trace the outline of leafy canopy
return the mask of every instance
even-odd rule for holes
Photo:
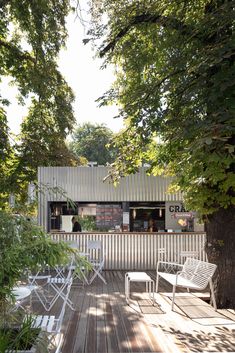
[[[72,140],[69,146],[72,152],[78,157],[84,156],[88,161],[98,162],[96,163],[100,165],[104,165],[107,163],[113,162],[115,157],[115,148],[110,146],[111,141],[114,135],[112,131],[103,124],[93,124],[88,122],[78,126],[75,130],[72,136]]]
[[[184,193],[187,206],[204,214],[212,213],[221,208],[233,207],[235,203],[234,194],[235,180],[234,176],[235,108],[235,57],[234,53],[235,35],[235,10],[233,1],[213,0],[188,1],[148,0],[131,1],[127,0],[92,0],[93,26],[90,30],[90,38],[95,38],[101,44],[98,49],[100,56],[104,58],[106,64],[111,63],[116,65],[117,77],[113,86],[103,99],[103,104],[115,102],[121,106],[121,114],[126,122],[126,130],[116,138],[116,147],[120,149],[119,157],[114,164],[113,176],[116,181],[120,176],[137,171],[142,162],[146,161],[152,165],[149,172],[156,174],[175,175],[175,188],[181,189]]]
[[[69,0],[41,0],[37,1],[25,0],[25,2],[2,0],[0,10],[0,83],[7,78],[18,90],[18,99],[20,104],[29,104],[29,111],[23,122],[21,134],[16,138],[12,139],[7,124],[7,117],[5,111],[5,107],[10,104],[5,97],[5,92],[0,92],[0,124],[1,182],[0,192],[11,192],[15,188],[25,188],[28,181],[35,179],[38,165],[70,165],[79,164],[76,158],[69,152],[65,142],[66,135],[71,132],[75,121],[72,106],[74,98],[73,92],[64,79],[58,69],[57,61],[60,49],[65,46],[67,35],[65,23],[66,17],[72,9]],[[13,117],[16,121],[18,116]]]

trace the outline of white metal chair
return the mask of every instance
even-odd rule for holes
[[[86,269],[84,266],[80,266],[79,269],[79,271],[77,271],[77,267],[76,256],[75,254],[72,258],[71,264],[68,267],[68,269],[71,269],[73,273],[73,280],[77,279],[82,282],[83,286],[85,284],[89,284],[89,282],[86,273]],[[71,249],[72,249],[77,252],[77,255],[81,257],[88,257],[89,259],[89,253],[80,252],[79,249],[78,243],[71,243],[70,245]]]
[[[167,253],[166,248],[162,247],[163,248],[159,248],[157,249],[158,261],[166,261],[168,260],[167,255]]]
[[[46,311],[50,311],[59,298],[60,298],[64,299],[65,297],[66,288],[71,285],[72,285],[73,281],[72,273],[72,269],[70,267],[67,277],[64,278],[54,277],[49,278],[47,282],[48,286],[51,291],[51,288],[54,294],[51,300],[47,299],[46,306],[44,306],[44,307]],[[74,309],[73,302],[68,298],[67,300],[67,304],[73,311]]]
[[[59,353],[60,351],[61,346],[62,342],[62,334],[61,332],[63,320],[65,312],[66,306],[68,304],[70,291],[72,283],[72,281],[70,281],[66,288],[66,291],[63,299],[63,303],[60,314],[59,315],[57,319],[55,316],[47,315],[40,315],[34,316],[34,319],[32,327],[36,328],[40,328],[41,330],[49,335],[50,335],[49,342],[52,346],[56,349],[54,353]]]
[[[35,274],[30,274],[28,277],[28,286],[31,291],[31,299],[32,301],[34,296],[36,296],[37,300],[43,305],[44,309],[46,309],[47,297],[48,289],[48,279],[52,278],[51,277],[51,275],[42,273],[42,272],[39,271]]]
[[[91,264],[93,273],[89,281],[89,284],[91,284],[97,276],[106,284],[107,284],[106,280],[105,279],[101,274],[104,266],[105,258],[105,253],[104,248],[101,241],[98,241],[88,240],[87,245],[87,252],[89,253],[89,257],[88,258]]]
[[[71,285],[73,281],[72,274],[72,269],[70,268],[68,272],[66,277],[62,277],[58,276],[53,277],[50,275],[42,275],[38,274],[34,276],[29,276],[29,286],[33,291],[36,296],[46,311],[50,311],[59,298],[65,299],[65,294],[67,287]],[[68,297],[67,303],[70,308],[74,310],[72,301]]]
[[[204,290],[209,283],[211,294],[212,302],[215,310],[217,310],[214,292],[212,280],[212,277],[216,270],[217,266],[214,264],[196,259],[190,257],[186,259],[184,265],[176,263],[166,262],[159,261],[157,265],[156,288],[156,292],[158,292],[159,276],[165,280],[173,286],[172,297],[172,311],[174,307],[175,296],[175,292],[177,287],[181,287],[189,289],[200,290]],[[177,270],[180,269],[180,271]]]

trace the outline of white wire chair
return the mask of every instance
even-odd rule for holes
[[[69,296],[72,283],[72,281],[69,281],[63,296],[62,299],[63,299],[63,303],[60,314],[59,315],[57,319],[55,316],[49,315],[38,315],[34,316],[34,318],[32,326],[34,328],[39,328],[44,332],[50,336],[49,339],[49,344],[56,349],[54,353],[58,353],[61,351],[62,337],[62,325],[64,317],[66,306],[67,305],[69,305]]]
[[[101,241],[89,240],[88,239],[87,246],[87,251],[89,255],[89,257],[88,258],[91,264],[93,273],[90,278],[89,283],[90,284],[93,282],[96,277],[99,277],[106,285],[107,283],[105,279],[101,274],[104,266],[105,260],[105,253],[103,245]]]
[[[64,300],[66,291],[67,291],[67,287],[71,285],[73,281],[72,273],[72,269],[70,268],[67,273],[67,276],[58,276],[52,277],[52,275],[40,275],[39,271],[35,276],[31,275],[28,277],[29,283],[29,288],[31,288],[43,307],[46,311],[50,311],[60,297]],[[67,304],[73,311],[74,309],[72,301],[68,297]]]

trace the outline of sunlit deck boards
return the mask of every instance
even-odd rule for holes
[[[154,308],[148,298],[148,295],[144,293],[146,286],[142,283],[131,283],[131,296],[130,307],[126,303],[124,293],[124,279],[125,271],[105,271],[104,275],[107,281],[107,285],[97,278],[90,286],[73,286],[71,295],[76,307],[75,313],[67,308],[63,326],[64,338],[62,353],[120,353],[129,352],[156,353],[160,352],[169,353],[210,352],[235,352],[235,316],[234,311],[223,311],[215,312],[211,306],[184,291],[177,292],[175,312],[170,309],[172,288],[164,281],[160,281],[160,294],[155,295],[158,304]],[[43,310],[37,305],[33,305],[34,309]],[[155,272],[147,272],[154,278]],[[55,307],[53,313],[59,309]]]
[[[144,352],[162,352],[150,328],[139,313],[127,306],[124,295],[124,273],[108,271],[105,275],[108,284],[104,285],[101,281],[97,280],[90,286],[73,288],[73,300],[76,301],[76,312],[71,314],[67,328],[62,353],[97,353]]]

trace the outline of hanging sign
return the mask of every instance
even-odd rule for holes
[[[123,225],[129,225],[130,220],[129,213],[130,212],[123,212]]]
[[[193,213],[189,212],[177,212],[179,213],[174,213],[172,216],[175,218],[193,218]]]

